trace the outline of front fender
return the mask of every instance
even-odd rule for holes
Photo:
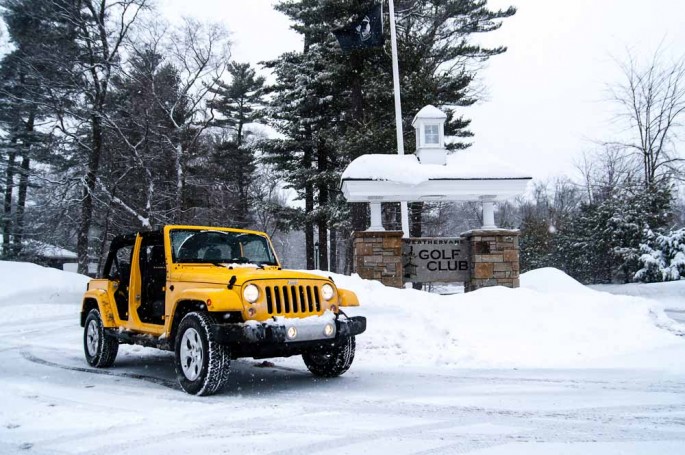
[[[243,311],[243,305],[239,294],[234,289],[230,290],[222,288],[188,288],[178,292],[175,296],[176,303],[183,301],[199,301],[205,303],[210,311]]]
[[[339,301],[339,307],[356,307],[360,305],[357,295],[353,291],[342,289],[338,289]]]

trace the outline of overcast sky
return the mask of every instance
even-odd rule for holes
[[[479,38],[483,43],[508,46],[508,52],[492,59],[480,74],[481,82],[487,91],[487,99],[476,106],[464,109],[463,114],[473,120],[474,151],[488,151],[513,163],[538,178],[574,173],[573,164],[584,150],[596,148],[594,141],[611,139],[620,133],[608,99],[607,86],[621,78],[616,60],[624,60],[629,49],[638,59],[647,59],[661,45],[666,60],[685,55],[685,0],[575,0],[563,2],[558,0],[489,0],[492,8],[518,7],[518,14],[504,21],[502,29]],[[289,27],[288,19],[271,9],[272,0],[158,0],[159,7],[170,19],[184,15],[224,22],[232,33],[234,59],[255,63],[276,57],[282,52],[302,49],[301,40]]]

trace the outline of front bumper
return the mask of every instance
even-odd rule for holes
[[[326,321],[335,323],[335,333],[330,337],[325,337],[321,331],[321,336],[313,336],[311,330],[302,330],[311,326],[292,323],[286,320],[282,321],[251,324],[214,324],[211,329],[214,340],[220,344],[229,346],[233,357],[249,357],[260,358],[295,355],[327,349],[334,346],[342,340],[363,333],[366,329],[366,317],[356,316]],[[301,333],[306,334],[303,339],[289,339],[287,334],[288,328],[293,326],[298,328]]]

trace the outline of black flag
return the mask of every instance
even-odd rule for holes
[[[347,52],[358,49],[382,46],[384,42],[382,14],[382,9],[381,4],[376,4],[357,22],[337,29],[332,31],[338,40],[343,52]]]

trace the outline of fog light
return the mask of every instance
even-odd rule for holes
[[[332,336],[334,332],[334,328],[333,324],[329,323],[325,325],[324,330],[324,335],[328,337]]]
[[[287,337],[290,339],[295,339],[297,336],[297,329],[294,327],[289,327],[287,330]]]

